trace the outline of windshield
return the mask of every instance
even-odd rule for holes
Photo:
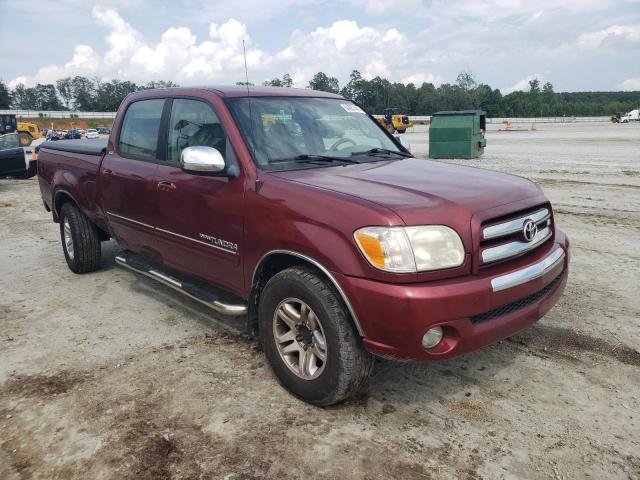
[[[299,97],[275,97],[244,97],[228,99],[228,105],[245,139],[254,159],[260,167],[267,169],[281,169],[299,168],[302,162],[308,167],[357,162],[376,161],[400,158],[406,156],[365,112],[349,100],[342,99]],[[373,149],[385,150],[385,156],[376,155],[368,156],[361,154]]]

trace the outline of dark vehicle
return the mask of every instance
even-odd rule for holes
[[[82,139],[82,135],[80,131],[76,129],[71,129],[73,130],[69,130],[64,136],[64,140],[65,139],[71,140]]]
[[[111,134],[111,128],[107,127],[97,127],[96,130],[97,130],[99,134]]]
[[[318,91],[281,88],[227,87],[155,89],[132,93],[121,103],[110,139],[43,143],[39,154],[38,175],[43,202],[60,226],[62,249],[69,268],[79,274],[100,268],[100,242],[112,237],[123,247],[115,262],[170,287],[224,315],[244,318],[251,332],[259,336],[267,358],[280,382],[298,397],[317,405],[329,405],[347,398],[362,386],[372,371],[374,355],[401,360],[430,361],[454,357],[508,337],[537,321],[555,304],[563,292],[568,276],[569,240],[556,226],[551,204],[537,185],[523,178],[485,170],[418,159],[359,106],[338,95]]]
[[[19,134],[15,133],[0,135],[0,177],[11,176],[21,178],[32,178],[36,173],[36,163],[33,159],[27,163],[24,150],[20,143]]]

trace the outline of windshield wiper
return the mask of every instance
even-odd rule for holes
[[[404,157],[409,157],[413,158],[412,154],[400,151],[396,151],[383,148],[374,148],[365,151],[351,152],[351,156],[363,155],[386,154],[395,154]]]
[[[301,154],[294,157],[286,158],[274,159],[269,161],[269,163],[273,163],[294,162],[300,163],[316,161],[325,162],[330,162],[337,161],[347,163],[352,163],[356,164],[361,162],[349,158],[332,156],[321,155],[311,154]]]

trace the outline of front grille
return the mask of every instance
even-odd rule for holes
[[[480,266],[485,266],[497,262],[510,259],[524,254],[537,248],[553,236],[553,228],[551,216],[551,210],[549,206],[542,205],[533,209],[516,213],[509,216],[491,220],[483,223],[481,231],[480,252]],[[523,226],[530,220],[536,224],[537,232],[533,238],[523,239]]]
[[[561,272],[555,279],[540,290],[524,298],[483,313],[472,316],[470,320],[473,324],[477,324],[491,320],[523,308],[534,303],[543,297],[555,287],[562,279],[564,272]]]

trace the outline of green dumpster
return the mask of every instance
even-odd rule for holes
[[[432,115],[429,130],[429,158],[462,158],[466,159],[475,158],[482,155],[486,142],[484,135],[486,123],[485,112],[478,110],[469,110],[465,111],[442,111]]]

